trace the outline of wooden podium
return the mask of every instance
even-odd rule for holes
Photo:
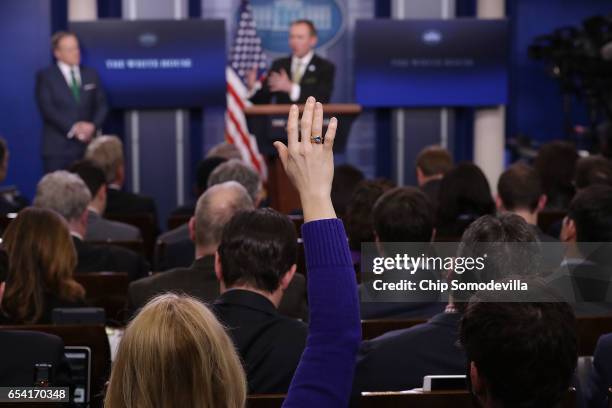
[[[287,142],[286,132],[287,118],[291,105],[254,105],[245,109],[250,132],[256,136],[259,148],[267,163],[269,174],[267,188],[271,206],[281,212],[287,213],[300,208],[299,196],[291,184],[285,172],[273,146],[273,141],[280,141]],[[324,127],[323,134],[325,134],[330,118],[335,116],[338,120],[338,127],[334,144],[334,151],[340,153],[345,151],[352,123],[362,111],[361,105],[351,104],[326,104],[324,108]],[[300,105],[300,113],[303,109],[303,105]]]

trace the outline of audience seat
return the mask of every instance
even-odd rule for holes
[[[167,227],[168,231],[170,231],[184,224],[188,223],[191,217],[190,215],[175,214],[175,215],[170,215],[167,221]]]
[[[254,395],[250,395],[247,399],[246,408],[279,408],[281,407],[286,396],[285,394],[258,394]]]
[[[412,393],[390,392],[370,393],[361,397],[360,404],[360,408],[401,408],[405,407],[416,408],[445,408],[449,407],[458,408],[475,408],[479,407],[478,403],[474,401],[472,395],[466,391],[436,391],[432,392],[416,392]],[[572,408],[576,407],[576,393],[574,388],[570,389],[560,405],[561,408]]]
[[[127,215],[123,214],[105,214],[104,217],[111,220],[126,223],[137,227],[141,232],[143,240],[145,254],[150,263],[153,258],[154,247],[158,229],[154,215],[151,213],[141,213],[139,214],[131,214]]]
[[[127,298],[129,281],[127,273],[119,272],[100,272],[96,273],[75,274],[75,280],[81,284],[86,290],[86,302],[91,306],[104,308],[108,324],[112,326],[123,326],[127,318]]]
[[[577,317],[577,324],[578,348],[578,354],[581,356],[592,356],[593,354],[598,340],[603,334],[612,333],[612,316],[595,316],[591,317]]]
[[[405,329],[426,322],[426,319],[372,319],[370,320],[362,320],[361,324],[362,326],[362,337],[365,341],[379,336],[387,332],[396,330]]]
[[[101,406],[101,393],[104,389],[105,384],[109,377],[111,365],[111,358],[109,342],[104,326],[100,325],[91,326],[79,325],[17,325],[13,326],[1,326],[2,329],[23,330],[37,331],[52,334],[58,336],[63,339],[65,346],[82,346],[89,347],[91,351],[91,387],[90,394],[93,402],[91,406]]]
[[[121,247],[130,250],[139,254],[146,257],[145,249],[143,241],[138,240],[128,241],[104,240],[106,241],[86,241],[89,243],[96,245],[111,245]]]

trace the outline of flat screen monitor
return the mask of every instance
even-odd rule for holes
[[[90,400],[91,372],[91,350],[89,347],[73,346],[66,346],[64,349],[64,354],[67,360],[71,370],[71,376],[74,387],[74,391],[73,402],[79,407],[86,407]]]
[[[70,29],[75,32],[80,42],[83,65],[92,67],[98,72],[112,108],[194,108],[206,106],[224,106],[226,89],[225,74],[225,24],[223,20],[155,20],[131,21],[110,19],[92,22],[76,22],[70,24]]]
[[[439,20],[391,20],[357,20],[355,34],[355,89],[356,101],[366,107],[424,107],[447,106],[482,106],[506,104],[508,91],[507,75],[508,57],[508,24],[505,19],[493,20],[463,19]]]

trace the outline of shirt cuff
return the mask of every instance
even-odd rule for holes
[[[67,134],[67,138],[70,139],[74,138],[76,135],[75,129],[75,125],[73,125],[70,130]]]
[[[300,98],[301,88],[299,84],[295,84],[295,82],[292,86],[291,90],[289,95],[291,100],[294,102],[298,100]]]

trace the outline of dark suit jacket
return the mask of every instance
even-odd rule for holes
[[[59,156],[80,159],[85,151],[86,145],[75,138],[68,139],[67,135],[75,122],[80,121],[90,121],[99,129],[102,125],[108,110],[106,99],[102,86],[97,74],[92,68],[80,67],[81,82],[80,93],[80,101],[77,103],[62,73],[56,63],[49,67],[38,72],[36,84],[36,98],[43,120],[43,143],[42,152],[43,156]]]
[[[181,267],[158,273],[151,276],[131,283],[128,292],[128,309],[133,315],[153,297],[162,293],[169,292],[184,293],[195,297],[207,303],[211,303],[220,295],[219,286],[214,269],[214,256],[210,255],[195,260],[189,268]],[[287,316],[307,320],[308,314],[308,309],[306,301],[306,283],[303,276],[296,274],[287,290],[279,308],[280,312]]]
[[[461,317],[460,313],[440,313],[433,317],[426,323],[406,329],[390,332],[369,341],[363,341],[357,359],[357,364],[354,387],[354,391],[396,391],[422,387],[424,375],[461,375],[466,373],[466,358],[464,352],[458,345],[458,330]]]
[[[593,358],[593,369],[591,373],[588,386],[585,391],[587,403],[587,407],[598,408],[603,408],[608,406],[608,388],[612,386],[612,334],[608,334],[600,337],[595,350]]]
[[[124,272],[128,273],[129,279],[134,280],[147,276],[150,270],[150,266],[142,256],[130,250],[124,248],[108,245],[96,245],[83,241],[76,237],[73,237],[74,244],[77,252],[78,262],[75,273],[107,272]]]
[[[237,348],[245,369],[249,386],[249,393],[286,393],[305,346],[308,330],[306,324],[294,319],[290,319],[279,314],[273,304],[262,295],[247,290],[233,289],[226,292],[216,300],[213,307],[218,318],[227,328]]]
[[[300,82],[300,97],[297,103],[304,103],[309,96],[314,96],[320,103],[329,103],[333,91],[335,67],[331,62],[320,57],[314,54],[303,75]],[[261,104],[272,103],[273,101],[278,104],[290,104],[295,102],[291,101],[288,94],[283,92],[270,92],[266,78],[262,87],[251,99],[252,103]],[[283,68],[291,77],[291,56],[278,59],[273,62],[269,72],[280,72]]]
[[[0,368],[0,382],[1,386],[24,387],[32,387],[34,382],[35,364],[44,363],[53,364],[52,375],[53,386],[70,386],[70,368],[64,354],[64,344],[61,338],[53,335],[38,332],[13,330],[0,330]]]
[[[133,241],[142,240],[141,232],[138,228],[132,225],[106,219],[94,211],[88,210],[87,233],[85,239],[88,241],[105,241],[109,240],[120,241]]]

